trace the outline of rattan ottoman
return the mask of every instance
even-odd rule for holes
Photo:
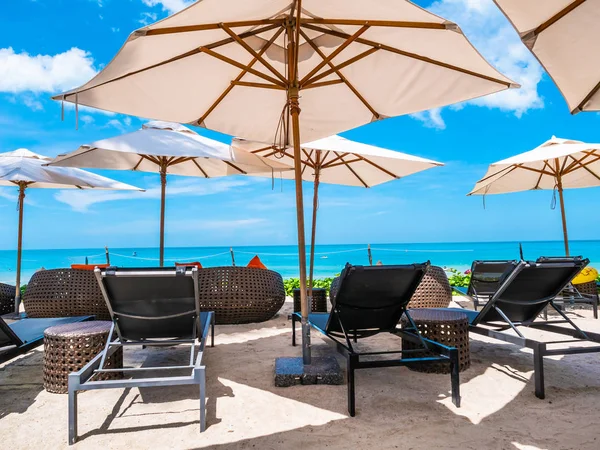
[[[49,328],[44,333],[44,359],[43,380],[46,391],[54,393],[68,393],[68,373],[78,371],[103,350],[111,327],[111,322],[105,321],[90,321],[61,325]],[[122,348],[120,348],[107,359],[103,368],[122,368],[123,358]],[[122,372],[104,373],[96,376],[98,380],[105,380],[122,378]]]
[[[322,288],[313,288],[312,293],[313,293],[311,305],[311,312],[327,312],[327,290]],[[300,293],[300,289],[293,289],[294,303],[294,312],[300,312],[301,308]]]
[[[459,371],[463,371],[470,367],[470,357],[468,327],[469,329],[468,319],[466,315],[460,312],[431,309],[411,309],[409,312],[422,336],[429,339],[451,347],[456,347],[459,352]],[[436,373],[449,373],[450,369],[449,364],[439,363],[434,364],[415,364],[408,367],[421,372]],[[403,339],[402,344],[403,350],[412,350],[416,348],[421,348],[416,344]],[[403,328],[409,326],[409,322],[405,315],[401,320],[401,324]],[[422,352],[422,354],[412,353],[410,357],[419,357],[428,356],[430,352]]]

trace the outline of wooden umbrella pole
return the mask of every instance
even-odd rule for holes
[[[165,161],[162,161],[160,169],[161,185],[161,200],[160,233],[160,267],[164,267],[164,236],[165,220],[166,186],[166,176],[167,166]]]
[[[299,270],[301,306],[302,346],[303,365],[311,365],[310,330],[308,319],[309,308],[306,287],[307,283],[306,274],[306,252],[303,195],[302,178],[302,159],[300,139],[300,124],[299,120],[300,108],[299,103],[298,60],[296,38],[297,32],[291,22],[287,27],[288,43],[288,102],[292,125],[292,133],[294,153],[294,164],[298,236]],[[301,0],[297,0],[297,15],[300,16],[301,6]],[[300,26],[296,22],[295,26]]]
[[[562,220],[563,232],[565,251],[566,256],[570,256],[568,236],[567,228],[566,215],[564,201],[563,193],[562,178],[560,174],[557,177],[557,187],[559,194],[560,205],[561,211]]]
[[[318,193],[320,181],[320,152],[316,152],[316,159],[314,179],[314,187],[312,219],[311,240],[310,256],[309,275],[309,286],[308,297],[312,305],[313,288],[314,262],[315,251],[316,233],[318,202]]]
[[[17,256],[16,279],[15,302],[15,313],[19,313],[21,298],[20,283],[21,285],[21,270],[22,248],[23,220],[23,210],[25,194],[25,190],[28,185],[24,182],[19,182],[19,186],[18,207],[19,211],[18,218],[18,237]]]

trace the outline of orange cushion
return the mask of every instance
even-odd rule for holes
[[[109,264],[72,264],[70,269],[84,270],[88,270],[92,271],[97,267],[101,269],[105,269],[105,268],[109,267]]]
[[[259,255],[255,255],[250,261],[247,266],[248,267],[258,268],[263,269],[267,269],[267,268],[262,262],[258,256]]]
[[[175,263],[175,266],[178,267],[195,267],[199,269],[202,269],[202,266],[200,262],[190,262],[188,263]]]

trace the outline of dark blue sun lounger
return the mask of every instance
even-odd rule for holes
[[[15,319],[5,319],[0,316],[0,362],[4,362],[31,349],[43,344],[44,332],[47,328],[60,325],[94,319],[94,316],[86,316],[51,318],[30,318],[19,316]]]
[[[354,370],[359,369],[410,365],[414,363],[424,363],[447,362],[451,368],[452,402],[460,407],[458,350],[424,338],[419,333],[407,310],[407,306],[424,275],[429,263],[424,264],[380,266],[358,266],[346,265],[340,277],[339,286],[331,313],[315,313],[309,315],[309,325],[329,338],[347,359],[348,411],[351,416],[355,416],[355,387]],[[420,344],[420,348],[413,350],[402,350],[371,352],[361,352],[353,346],[352,341],[373,336],[382,333],[387,333]],[[295,334],[295,324],[302,319],[298,312],[292,315],[292,344],[296,345]],[[398,328],[399,319],[405,314],[412,326],[402,329]],[[433,352],[434,356],[419,358],[410,355],[424,350]],[[390,358],[391,354],[399,357]]]
[[[198,268],[179,267],[175,268],[151,268],[141,269],[109,268],[102,270],[96,268],[95,273],[113,322],[105,349],[81,370],[70,374],[68,382],[69,404],[69,444],[75,443],[77,436],[77,392],[84,390],[185,385],[197,385],[200,393],[200,431],[205,431],[205,367],[202,363],[203,352],[210,332],[212,346],[214,342],[214,312],[200,312],[198,288]],[[167,348],[176,345],[190,345],[190,354],[187,363],[182,365],[132,367],[104,369],[104,361],[118,349],[131,346],[157,346]],[[95,375],[107,372],[123,372],[124,380],[97,380]],[[139,373],[156,371],[156,375],[143,377]]]
[[[563,344],[574,344],[584,342],[600,343],[600,334],[582,331],[553,301],[567,287],[573,278],[590,262],[577,256],[573,258],[547,259],[534,262],[521,261],[502,275],[498,288],[480,312],[457,308],[446,308],[464,313],[469,317],[470,331],[479,334],[532,349],[534,361],[535,395],[542,400],[545,396],[543,361],[544,356],[600,352],[600,345],[567,347]],[[536,341],[524,336],[520,327],[528,327],[568,336],[570,340]],[[548,305],[560,315],[562,319],[536,322],[537,318]]]

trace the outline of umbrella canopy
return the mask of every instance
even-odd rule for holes
[[[17,260],[17,270],[15,308],[17,313],[20,301],[20,282],[22,242],[23,207],[26,188],[77,189],[126,190],[142,190],[140,189],[84,170],[73,168],[63,168],[45,167],[52,160],[42,155],[37,154],[26,149],[20,149],[0,154],[0,186],[19,186],[19,214]]]
[[[316,221],[318,205],[318,189],[321,182],[325,183],[368,188],[444,164],[435,161],[354,141],[335,135],[302,145],[302,180],[314,182],[313,209],[311,239],[309,282],[309,290],[312,290],[316,228]],[[235,138],[232,142],[232,147],[236,149],[242,149],[251,153],[292,165],[294,162],[293,149],[281,149],[261,143]],[[293,173],[285,172],[281,176],[288,179],[293,178]]]
[[[579,141],[553,137],[533,150],[509,158],[490,165],[484,178],[478,181],[473,189],[468,195],[480,195],[495,194],[544,189],[554,189],[558,190],[560,201],[566,256],[569,254],[568,236],[563,194],[564,189],[600,186],[600,144],[590,144]]]
[[[491,67],[467,40],[457,26],[407,1],[385,0],[370,2],[359,0],[202,0],[163,20],[134,32],[111,62],[91,81],[54,99],[133,115],[193,124],[252,140],[294,147],[300,283],[306,285],[306,269],[300,143],[323,138],[377,120],[455,103],[514,87],[514,83]],[[310,332],[306,291],[301,289],[304,364],[310,364]]]
[[[525,45],[530,49],[552,78],[564,96],[572,114],[582,111],[600,111],[600,62],[596,56],[600,48],[600,32],[597,25],[600,20],[600,5],[597,1],[575,0],[548,0],[535,2],[519,0],[494,0],[516,29]]]
[[[72,153],[58,156],[49,166],[78,167],[149,172],[157,172],[161,174],[160,262],[161,267],[164,261],[164,229],[166,186],[166,174],[171,174],[209,178],[258,172],[289,171],[292,167],[232,148],[228,145],[202,136],[181,124],[154,121],[143,125],[142,129],[134,132],[84,145]]]

